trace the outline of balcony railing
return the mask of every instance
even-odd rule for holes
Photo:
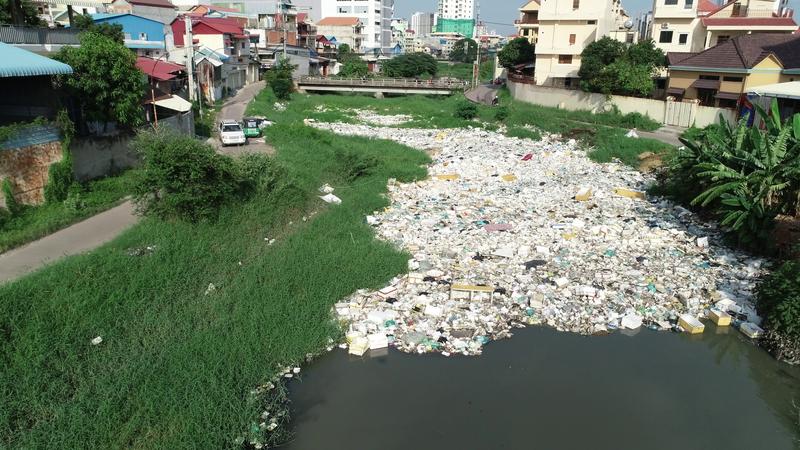
[[[2,25],[0,28],[0,42],[10,44],[49,45],[79,45],[78,30],[51,28],[30,27],[22,26]]]
[[[514,21],[515,26],[516,25],[530,25],[539,24],[539,20],[537,19],[518,19]]]

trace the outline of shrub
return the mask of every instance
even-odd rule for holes
[[[6,208],[8,212],[11,217],[15,216],[22,210],[22,205],[18,203],[14,195],[13,191],[13,187],[10,180],[7,178],[2,181],[2,191],[6,204]]]
[[[44,189],[44,194],[46,202],[51,203],[57,203],[62,202],[67,198],[69,190],[74,182],[73,164],[71,154],[71,152],[64,146],[62,160],[58,162],[51,164],[48,170],[48,182]]]
[[[494,116],[496,120],[501,122],[507,119],[509,115],[509,109],[504,106],[500,106],[502,107],[498,107],[495,111],[495,115]]]
[[[792,261],[784,263],[776,270],[761,281],[756,289],[757,307],[758,312],[765,320],[765,324],[769,329],[796,339],[800,339],[800,262]]]
[[[274,158],[261,154],[244,154],[235,161],[242,179],[243,187],[243,191],[248,192],[270,192],[276,190],[282,184],[288,181],[288,173],[285,168],[278,163]]]
[[[476,105],[470,102],[466,101],[461,101],[456,107],[454,113],[454,117],[470,120],[477,116],[477,109]]]
[[[337,150],[336,154],[337,160],[341,168],[346,181],[352,181],[358,178],[364,177],[372,174],[379,164],[377,157],[362,154],[354,151],[345,151]]]
[[[267,80],[275,96],[280,100],[289,100],[294,88],[294,83],[292,77],[293,72],[296,66],[292,65],[290,61],[286,58],[281,58],[277,64],[272,69],[267,72]]]
[[[221,206],[240,195],[243,189],[243,181],[236,165],[231,158],[217,154],[214,148],[202,142],[166,129],[140,132],[131,144],[133,149],[141,155],[143,166],[139,181],[134,188],[134,196],[139,209],[145,213],[166,219],[173,218],[196,221],[215,218]]]
[[[425,75],[435,76],[438,70],[438,65],[435,59],[431,55],[420,52],[415,53],[410,53],[399,55],[383,63],[382,70],[384,75],[392,78],[405,77],[405,78],[418,77]]]

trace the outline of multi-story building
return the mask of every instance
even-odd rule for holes
[[[438,3],[437,13],[439,18],[448,19],[474,19],[475,15],[474,0],[439,0]]]
[[[393,15],[394,0],[321,0],[321,18],[344,17],[357,17],[363,26],[364,37],[362,47],[363,52],[390,55],[392,47],[392,38],[391,19]]]
[[[654,0],[653,15],[652,37],[659,48],[668,53],[696,53],[737,36],[756,33],[791,33],[797,30],[797,25],[792,16],[794,12],[787,7],[788,0],[733,0],[720,5],[710,0]]]
[[[396,53],[404,53],[405,45],[405,36],[407,32],[409,27],[409,23],[406,19],[398,18],[393,18],[391,21],[392,37],[391,44],[390,42],[391,47],[395,49]]]
[[[425,12],[415,12],[411,17],[409,26],[411,30],[413,30],[415,35],[418,37],[426,36],[433,32],[434,18],[434,14]]]
[[[514,21],[518,37],[525,37],[531,43],[535,45],[538,39],[539,20],[540,0],[531,0],[520,8],[520,18]]]
[[[358,17],[326,17],[318,21],[316,24],[318,34],[325,37],[328,42],[335,42],[336,47],[346,43],[355,52],[362,52],[364,43],[363,25]]]
[[[537,84],[564,87],[576,87],[581,61],[581,55],[586,46],[606,36],[625,41],[636,41],[635,31],[629,30],[633,27],[622,9],[620,0],[541,0],[538,15],[539,24],[536,51],[535,80]]]

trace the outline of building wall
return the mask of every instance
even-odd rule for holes
[[[362,31],[364,38],[361,48],[368,49],[379,49],[387,54],[391,53],[391,19],[394,0],[374,0],[370,1],[358,0],[323,0],[321,6],[321,17],[358,17],[363,25]],[[318,34],[325,34],[318,27]]]
[[[230,53],[225,45],[224,40],[224,35],[220,34],[193,34],[193,38],[198,40],[199,44],[207,47],[210,49],[219,53],[223,53],[221,49],[224,49],[226,55]]]
[[[0,149],[0,181],[7,179],[10,181],[15,200],[20,203],[31,205],[44,203],[44,188],[48,181],[50,165],[62,159],[62,150],[57,133],[49,133],[53,138],[44,140],[49,142],[39,142],[15,148],[6,148]],[[6,200],[0,192],[0,206],[5,207]]]
[[[666,52],[698,52],[703,50],[706,37],[701,28],[701,20],[697,18],[655,18],[653,24],[651,37],[655,42],[657,47]],[[661,38],[662,32],[667,32],[672,30],[672,39],[668,42],[661,42]],[[680,44],[679,38],[681,34],[687,34],[687,40],[686,44]]]
[[[169,27],[160,21],[149,20],[131,15],[96,20],[97,23],[120,24],[123,28],[123,32],[127,35],[125,39],[156,41],[163,42]],[[146,38],[140,38],[141,33],[146,33]]]
[[[762,61],[754,67],[753,72],[745,80],[745,90],[754,87],[777,83],[781,82],[782,76],[782,67],[774,57],[770,56]]]
[[[363,41],[360,46],[357,39],[362,38],[362,35],[355,33],[353,26],[341,26],[317,25],[317,31],[318,35],[329,36],[335,36],[338,45],[345,44],[349,45],[351,49],[357,52],[360,52],[363,45]]]
[[[177,16],[175,9],[140,5],[132,5],[131,12],[136,15],[154,20],[166,24],[171,23]]]
[[[474,0],[438,0],[437,12],[439,17],[447,19],[474,19],[475,17]]]
[[[416,36],[420,37],[428,35],[433,31],[433,13],[420,12],[416,12],[411,16],[410,25],[410,29],[414,31]]]

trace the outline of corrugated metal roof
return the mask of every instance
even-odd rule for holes
[[[800,81],[794,81],[768,85],[759,86],[750,88],[747,93],[750,95],[756,95],[768,97],[773,97],[793,99],[800,99]]]
[[[36,76],[67,74],[73,74],[73,69],[68,65],[40,55],[4,43],[0,43],[0,77],[13,77]]]
[[[6,141],[0,143],[0,150],[8,150],[27,147],[29,146],[49,143],[58,141],[60,138],[58,129],[52,126],[46,125],[29,125]]]

